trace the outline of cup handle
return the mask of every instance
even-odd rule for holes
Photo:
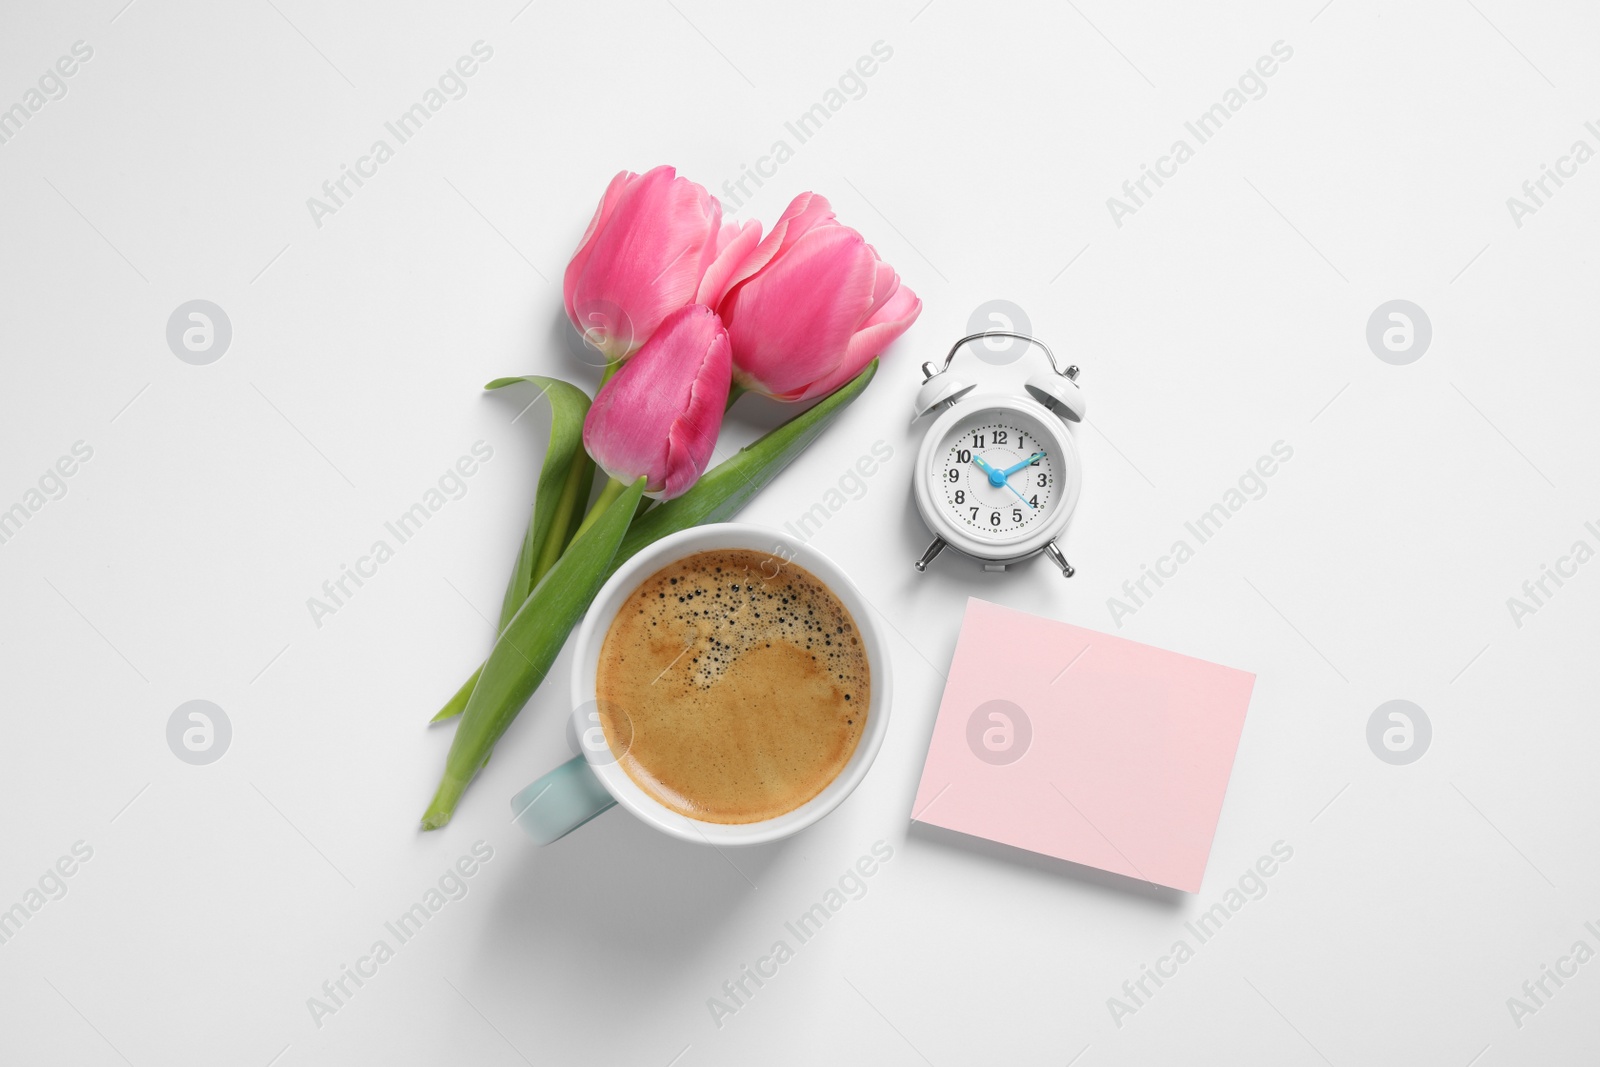
[[[532,782],[512,798],[513,821],[541,846],[552,843],[615,805],[617,800],[603,787],[582,755],[574,757]]]

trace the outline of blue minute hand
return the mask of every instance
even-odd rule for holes
[[[1041,450],[1024,460],[999,472],[1002,477],[1008,477],[1030,465],[1034,462],[1046,456],[1046,452]]]

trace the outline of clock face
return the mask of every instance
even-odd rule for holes
[[[957,423],[936,449],[933,456],[936,498],[958,528],[981,539],[992,540],[1019,538],[1047,525],[1060,492],[1059,473],[1063,467],[1054,436],[1046,434],[1040,424],[1025,412],[988,409]]]

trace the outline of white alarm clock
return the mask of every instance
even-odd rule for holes
[[[913,471],[913,490],[919,514],[935,538],[915,566],[921,572],[948,545],[978,560],[986,571],[998,571],[1044,551],[1069,579],[1075,573],[1057,544],[1079,499],[1082,477],[1078,451],[1065,423],[1082,421],[1086,408],[1075,364],[1062,370],[1047,345],[1033,337],[1007,331],[988,331],[964,337],[951,348],[941,368],[923,363],[925,379],[914,403],[915,419],[939,411],[926,433]],[[948,373],[960,347],[987,337],[1012,338],[1043,349],[1052,369],[1033,374],[1024,382],[1027,394],[972,394],[973,386]]]

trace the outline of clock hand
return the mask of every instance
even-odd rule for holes
[[[1031,508],[1035,508],[1035,506],[1030,502],[1013,486],[1012,487],[1008,481],[1002,483],[1014,493],[1021,500]]]
[[[990,484],[996,486],[1004,486],[1032,509],[1036,507],[1029,501],[1006,479],[1008,474],[1027,466],[1032,462],[1033,458],[1037,458],[1045,454],[1041,452],[1006,471],[997,470],[983,460],[981,456],[974,455],[973,460],[974,464],[987,473]]]
[[[980,456],[974,454],[972,462],[987,474],[990,484],[996,486],[1005,484],[1005,474],[991,466]]]
[[[1002,477],[1007,477],[1028,466],[1034,462],[1046,456],[1045,450],[1041,450],[1024,460],[999,472]]]

